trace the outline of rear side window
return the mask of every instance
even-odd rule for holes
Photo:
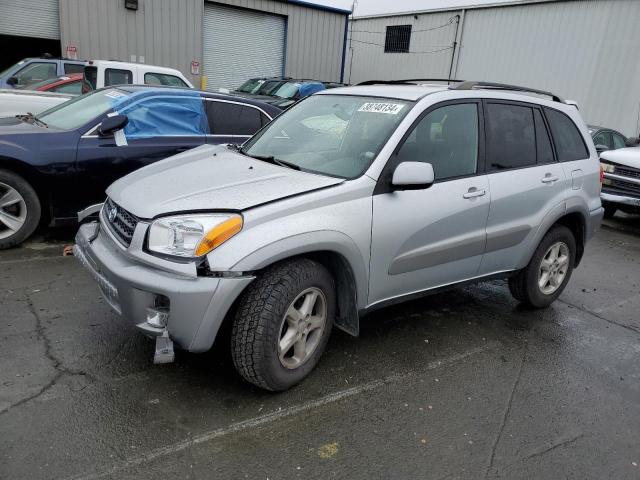
[[[83,84],[82,89],[82,93],[86,93],[96,89],[97,79],[97,67],[92,66],[88,66],[84,68]]]
[[[525,106],[493,103],[488,103],[486,110],[486,127],[488,170],[493,171],[531,166],[536,165],[536,144],[533,109]]]
[[[432,163],[436,180],[441,180],[475,174],[477,169],[478,139],[478,119],[477,104],[457,104],[440,107],[428,113],[414,128],[398,152],[397,163],[409,161]]]
[[[84,65],[80,64],[76,64],[66,63],[64,65],[64,72],[67,74],[78,73],[82,73],[84,69]]]
[[[589,154],[581,135],[578,129],[572,120],[564,114],[555,110],[549,108],[545,108],[545,112],[550,125],[554,143],[557,151],[559,161],[573,161],[588,158]]]
[[[128,70],[118,69],[111,69],[109,68],[105,70],[105,86],[117,85],[124,84],[132,84],[132,72]]]
[[[534,109],[534,115],[536,135],[537,157],[537,163],[540,164],[553,163],[554,161],[553,151],[550,138],[541,113],[539,109]]]
[[[263,122],[260,111],[251,107],[239,104],[215,101],[207,101],[207,113],[209,121],[210,132],[215,135],[252,135],[263,126]]]
[[[151,72],[147,72],[144,76],[144,83],[150,85],[159,85],[179,87],[189,87],[183,80],[176,76],[167,74]]]

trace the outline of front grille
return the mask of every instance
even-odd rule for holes
[[[129,246],[133,237],[134,232],[139,220],[138,218],[119,206],[109,198],[108,198],[104,206],[104,210],[103,214],[109,229],[121,242],[125,246]]]
[[[614,173],[617,175],[640,179],[640,169],[637,169],[632,167],[620,166],[616,165],[615,168]]]

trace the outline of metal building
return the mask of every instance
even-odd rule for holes
[[[49,53],[66,55],[70,51],[82,59],[111,59],[161,65],[179,69],[196,85],[200,85],[202,75],[207,77],[207,88],[235,87],[251,76],[286,76],[339,82],[342,77],[348,16],[351,12],[297,0],[143,0],[0,0],[0,38],[47,39],[55,41],[56,49],[47,48]]]
[[[347,60],[345,66],[345,80],[354,83],[368,79],[445,78],[473,79],[516,84],[552,91],[566,98],[577,101],[586,122],[615,128],[630,136],[638,135],[640,116],[640,63],[635,58],[640,46],[640,1],[636,0],[519,0],[511,3],[488,7],[480,6],[454,10],[412,12],[400,15],[354,18],[350,25]]]

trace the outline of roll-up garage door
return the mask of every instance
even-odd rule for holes
[[[278,76],[283,75],[285,34],[285,17],[251,10],[228,7],[206,2],[204,8],[203,43],[203,62],[202,71],[207,77],[207,87],[210,91],[221,87],[232,89],[236,88],[249,78],[267,76]]]
[[[0,0],[0,35],[7,35],[55,39],[60,39],[59,16],[59,0],[40,0],[36,1],[18,0]]]

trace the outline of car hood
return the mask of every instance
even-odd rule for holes
[[[216,210],[242,210],[279,199],[342,183],[342,179],[302,172],[251,158],[230,150],[225,146],[202,146],[143,168],[118,180],[108,188],[107,193],[112,200],[131,213],[141,218],[151,218],[168,213]]]
[[[603,152],[600,156],[601,160],[612,162],[617,164],[636,168],[640,169],[640,147],[631,147],[629,148],[624,148],[613,150]]]
[[[58,130],[45,128],[32,123],[25,122],[14,116],[10,116],[8,117],[0,117],[0,137],[9,134],[36,134],[57,132]]]

